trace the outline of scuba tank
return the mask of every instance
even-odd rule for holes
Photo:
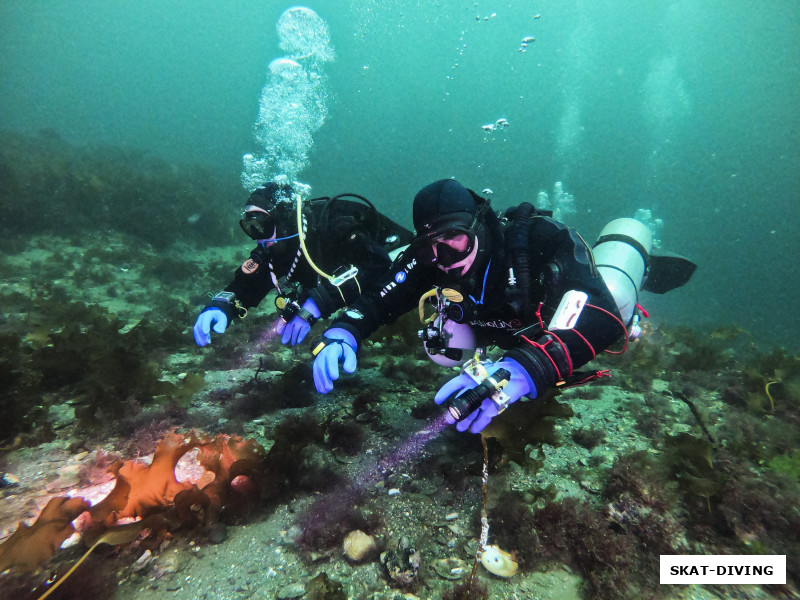
[[[593,253],[596,265],[619,309],[622,321],[627,326],[636,321],[636,306],[638,302],[638,293],[642,290],[660,295],[687,283],[698,266],[689,260],[676,254],[652,255],[652,235],[645,224],[633,218],[620,218],[609,223],[602,229],[593,249]]]
[[[652,236],[646,225],[632,218],[619,218],[609,223],[603,228],[593,249],[593,253],[597,268],[613,297],[619,310],[622,322],[627,326],[632,320],[638,299],[638,294],[641,289],[650,264],[650,253],[652,249]]]

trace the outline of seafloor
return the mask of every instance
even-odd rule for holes
[[[30,524],[51,497],[83,497],[97,505],[116,484],[107,467],[123,459],[148,462],[161,439],[253,440],[246,467],[225,471],[227,485],[207,505],[195,500],[178,519],[171,502],[140,501],[147,514],[170,514],[169,522],[139,530],[131,542],[99,545],[49,598],[306,599],[494,598],[503,599],[649,598],[795,598],[800,570],[800,453],[800,363],[781,349],[757,347],[750,335],[731,324],[711,332],[651,325],[625,355],[598,358],[596,367],[612,369],[612,377],[509,409],[485,433],[489,478],[482,491],[483,448],[479,437],[435,428],[441,411],[431,401],[436,388],[452,374],[428,362],[418,345],[414,315],[382,331],[362,349],[358,373],[343,378],[328,397],[313,393],[308,345],[286,349],[270,334],[275,318],[271,297],[204,350],[194,346],[190,328],[208,293],[222,288],[248,250],[247,244],[205,246],[182,241],[160,247],[139,234],[103,228],[64,235],[45,232],[6,237],[2,259],[0,455],[0,542],[23,521]],[[787,554],[787,586],[659,586],[659,554]],[[77,534],[36,569],[13,567],[0,575],[0,598],[35,599],[55,585],[87,549]],[[482,508],[488,512],[489,542],[512,554],[520,569],[509,578],[498,577],[479,566],[472,581]],[[354,529],[368,533],[374,543],[357,562],[345,556],[342,541]],[[193,449],[177,465],[178,480],[197,481],[204,472]],[[101,177],[89,186],[100,195],[106,185]],[[17,562],[0,550],[0,567]],[[192,215],[172,227],[192,227]]]

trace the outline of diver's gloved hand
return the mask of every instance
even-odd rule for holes
[[[197,345],[203,347],[211,343],[210,336],[211,329],[213,325],[213,331],[220,334],[225,332],[228,322],[228,318],[224,311],[215,307],[207,307],[199,315],[193,328],[193,334]]]
[[[506,369],[510,374],[509,380],[503,390],[509,397],[509,406],[523,396],[536,397],[536,389],[532,379],[526,370],[515,360],[505,358],[493,364],[488,363],[484,365],[490,376],[499,369]],[[456,423],[457,430],[463,432],[468,429],[473,433],[480,433],[498,413],[498,406],[491,398],[487,398],[482,403],[480,407]],[[457,397],[478,385],[467,373],[462,373],[443,385],[434,397],[435,404],[441,404],[455,393]],[[451,416],[446,414],[447,421],[452,424],[454,421]]]
[[[321,312],[312,298],[308,298],[303,304],[301,308],[301,312],[293,317],[283,329],[282,334],[281,343],[285,345],[289,344],[293,346],[303,341],[307,335],[314,321],[320,317]]]
[[[342,362],[343,370],[347,373],[353,373],[357,366],[356,351],[358,346],[355,338],[347,329],[333,327],[324,332],[324,338],[313,351],[315,355],[313,366],[313,374],[315,386],[319,393],[326,394],[333,390],[333,382],[339,378],[339,362]]]

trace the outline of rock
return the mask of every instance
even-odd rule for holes
[[[66,404],[51,405],[48,410],[48,417],[54,429],[58,430],[73,425],[76,421],[74,407],[65,403]]]
[[[57,492],[61,490],[76,488],[78,487],[81,479],[82,466],[76,462],[65,466],[59,470],[56,478],[50,481],[45,484],[45,489],[50,492]]]
[[[227,528],[224,524],[220,523],[216,523],[210,526],[209,526],[206,533],[208,540],[211,544],[219,544],[223,542],[227,539]]]
[[[140,571],[150,564],[152,560],[152,554],[150,550],[145,550],[143,554],[131,565],[131,570],[135,572]]]
[[[20,478],[10,473],[4,472],[0,476],[0,488],[15,487],[19,486],[20,482]]]
[[[343,550],[346,557],[353,562],[361,562],[370,556],[376,549],[375,538],[359,530],[355,530],[348,533],[343,542]]]
[[[159,579],[169,574],[178,573],[185,568],[185,562],[179,550],[176,549],[165,552],[159,556],[153,561],[151,570],[154,576]]]
[[[390,548],[380,555],[380,561],[383,565],[389,577],[394,583],[402,588],[407,588],[416,584],[419,569],[421,562],[421,555],[405,538],[401,538],[390,544]]]
[[[300,598],[306,594],[305,585],[298,583],[293,584],[290,584],[283,587],[279,590],[276,596],[278,600],[289,600],[297,598]]]

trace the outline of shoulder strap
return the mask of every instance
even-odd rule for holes
[[[507,210],[507,216],[510,220],[506,235],[506,248],[509,264],[509,282],[508,295],[512,304],[524,320],[530,317],[530,293],[531,285],[528,258],[528,248],[530,225],[530,218],[537,215],[536,209],[528,201]]]

